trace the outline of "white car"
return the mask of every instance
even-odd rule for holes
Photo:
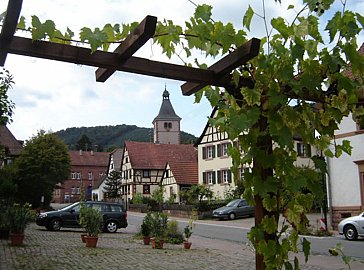
[[[364,212],[360,214],[360,215],[347,218],[343,220],[338,224],[338,228],[339,234],[344,235],[347,240],[355,240],[359,237],[364,237]]]

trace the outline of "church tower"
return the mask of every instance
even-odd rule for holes
[[[154,130],[154,143],[167,144],[180,144],[180,123],[181,119],[175,112],[169,98],[169,92],[165,89],[163,93],[163,98],[160,110],[158,115],[154,118],[153,122]]]

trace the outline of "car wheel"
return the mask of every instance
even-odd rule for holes
[[[61,223],[60,219],[56,218],[55,218],[53,219],[49,222],[49,223],[47,227],[48,230],[55,231],[59,231],[61,227]]]
[[[232,220],[234,220],[236,217],[235,213],[230,213],[229,215],[229,219]]]
[[[358,236],[358,234],[356,228],[352,225],[347,225],[344,229],[344,235],[346,239],[352,241],[352,240],[356,240]]]
[[[108,221],[105,226],[104,230],[107,232],[111,233],[115,233],[117,231],[118,227],[116,222],[112,221]]]

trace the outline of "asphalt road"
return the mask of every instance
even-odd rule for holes
[[[254,224],[254,218],[245,218],[231,221],[208,220],[198,221],[195,222],[194,235],[195,235],[212,239],[225,240],[245,244],[249,243],[247,236],[247,234],[252,224]],[[325,255],[329,255],[328,250],[338,244],[340,244],[345,255],[364,261],[364,240],[363,238],[356,241],[348,241],[341,235],[334,234],[332,237],[325,237],[305,236],[311,243],[311,253],[316,255],[320,254]],[[141,224],[144,215],[139,213],[128,212],[128,223],[137,226]],[[172,218],[177,220],[181,230],[185,227],[189,219],[176,218]]]

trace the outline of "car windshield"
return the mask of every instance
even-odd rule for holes
[[[75,206],[79,204],[79,202],[74,202],[76,203],[71,204],[60,209],[58,209],[63,211],[64,210],[68,211],[67,210],[71,209]]]
[[[230,207],[235,207],[239,204],[240,200],[234,200],[230,202],[225,206]]]

